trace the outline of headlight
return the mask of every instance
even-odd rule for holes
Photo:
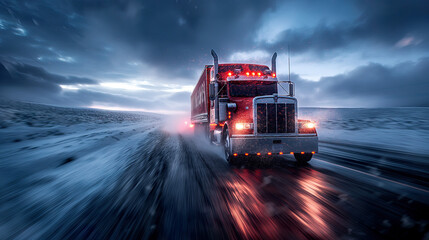
[[[315,128],[316,126],[317,125],[313,122],[308,122],[304,124],[304,128]]]
[[[235,125],[235,129],[238,130],[249,129],[253,129],[253,123],[236,123]]]
[[[298,120],[299,122],[299,126],[298,133],[307,134],[317,134],[316,129],[316,124],[317,123],[306,120]]]

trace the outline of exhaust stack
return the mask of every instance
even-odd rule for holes
[[[218,78],[218,57],[215,51],[212,48],[211,53],[212,57],[213,55],[214,65],[214,72],[215,84],[214,82],[215,90],[215,123],[218,124],[219,124],[219,100],[218,93],[219,89]]]
[[[217,81],[218,67],[218,57],[215,51],[212,48],[211,53],[212,57],[213,55],[214,63],[214,69],[215,73],[214,71],[215,78]]]
[[[273,74],[274,72],[276,75],[276,63],[277,53],[275,52],[272,57],[272,66],[271,70]]]

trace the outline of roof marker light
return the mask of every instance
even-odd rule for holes
[[[255,76],[255,72],[252,72],[252,75]]]
[[[272,155],[272,153],[270,152],[268,152],[268,155]]]
[[[276,73],[272,73],[272,76],[275,77],[276,77]]]
[[[248,72],[246,72],[246,75],[249,76],[251,74]]]
[[[293,153],[295,152],[290,152],[291,155],[295,154]]]
[[[306,152],[301,152],[301,154],[304,154]]]
[[[233,156],[237,156],[239,154],[235,153],[234,152]]]
[[[279,155],[283,155],[283,152],[279,152]]]
[[[229,71],[228,76],[232,76],[232,73],[230,72]]]
[[[245,156],[248,156],[250,154],[246,153],[245,152]]]
[[[315,154],[315,152],[313,151],[310,153]]]
[[[257,155],[260,156],[262,154],[258,152]]]
[[[259,72],[256,74],[259,76],[261,76],[261,73]]]

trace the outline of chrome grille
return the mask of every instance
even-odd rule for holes
[[[286,103],[256,103],[257,117],[257,133],[295,133],[295,105]]]

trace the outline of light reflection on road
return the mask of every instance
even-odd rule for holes
[[[328,238],[334,236],[334,232],[330,228],[330,226],[327,221],[330,217],[331,211],[327,209],[327,203],[325,200],[324,193],[326,193],[326,185],[321,178],[321,174],[311,169],[304,177],[297,179],[298,186],[295,193],[300,203],[297,207],[297,211],[292,213],[293,218],[303,226],[304,230],[307,229],[316,236],[322,238]]]
[[[269,209],[260,195],[257,188],[253,184],[249,184],[250,179],[256,177],[247,170],[236,170],[235,173],[242,179],[237,179],[226,182],[227,189],[230,194],[230,198],[227,198],[227,206],[232,217],[234,224],[240,232],[245,238],[256,238],[262,235],[271,238],[280,238],[276,222],[269,216]]]
[[[320,173],[311,169],[298,169],[290,173],[279,174],[276,170],[263,170],[235,169],[233,173],[237,176],[225,182],[227,189],[228,195],[225,199],[227,208],[231,217],[234,226],[240,235],[248,239],[260,238],[262,236],[270,238],[291,238],[300,239],[309,238],[331,239],[336,237],[329,221],[334,221],[335,218],[325,197],[325,193],[333,191],[327,185]],[[285,174],[293,174],[293,177],[289,176],[287,180],[280,177]],[[278,190],[283,189],[279,195]],[[274,194],[273,188],[277,189]]]

